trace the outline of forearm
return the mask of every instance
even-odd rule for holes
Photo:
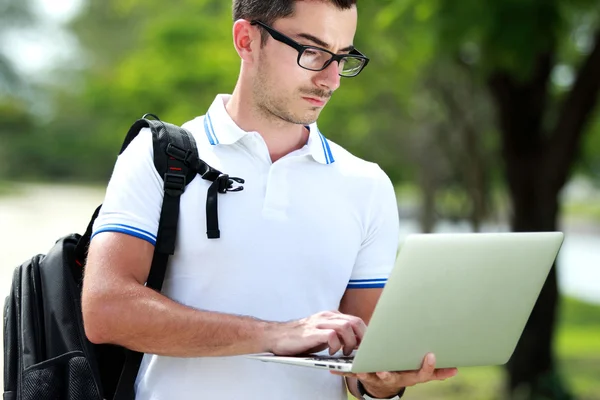
[[[368,394],[375,398],[388,399],[395,396],[402,397],[404,393],[405,388],[403,388],[399,391],[395,390],[391,392],[380,387],[376,385],[374,386],[365,381],[361,381],[362,385],[366,389]],[[350,392],[355,398],[359,399],[363,398],[358,388],[358,379],[354,377],[347,376],[345,378],[347,387]]]
[[[198,310],[177,303],[157,292],[136,283],[120,286],[119,294],[103,295],[95,299],[92,293],[84,303],[84,319],[88,336],[93,342],[117,344],[139,352],[178,357],[225,356],[256,353],[269,351],[267,338],[269,330],[274,324],[252,318]]]
[[[353,377],[345,377],[347,387],[350,392],[355,398],[360,399],[361,397],[360,393],[358,392],[357,383],[357,379]]]

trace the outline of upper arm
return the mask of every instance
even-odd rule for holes
[[[155,245],[163,193],[162,188],[162,181],[154,166],[151,131],[143,129],[118,158],[113,171],[100,212],[94,224],[91,242],[86,263],[84,278],[83,299],[84,303],[93,296],[105,296],[118,291],[121,283],[134,281],[144,285],[148,275]]]
[[[356,316],[360,318],[368,325],[377,302],[383,289],[377,288],[371,288],[369,289],[347,289],[341,301],[339,311],[344,314]]]
[[[118,286],[120,283],[129,281],[144,284],[148,276],[155,248],[148,242],[131,235],[115,232],[105,232],[96,236],[90,245],[84,275],[84,292],[93,289],[97,291],[106,285]],[[111,287],[106,287],[103,291],[107,291]]]
[[[365,236],[358,252],[348,286],[340,304],[340,312],[357,316],[368,323],[395,261],[399,242],[399,224],[397,204],[393,186],[387,175],[379,168],[378,174],[374,182],[370,201],[367,207],[365,226]]]
[[[399,222],[397,202],[393,185],[389,178],[379,167],[378,172],[374,178],[369,202],[365,206],[364,230],[363,239],[356,257],[349,283],[347,289],[383,288],[388,276],[394,265],[399,243]]]

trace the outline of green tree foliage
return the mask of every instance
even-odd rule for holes
[[[359,2],[360,18],[355,45],[373,60],[359,78],[344,80],[318,122],[325,135],[361,157],[378,162],[396,183],[407,181],[419,183],[423,207],[422,223],[425,230],[432,230],[440,213],[445,217],[469,218],[475,230],[492,212],[491,187],[504,186],[512,200],[513,228],[520,230],[555,229],[558,212],[558,192],[575,169],[599,177],[600,171],[600,117],[596,103],[599,80],[600,5],[598,0],[494,0],[488,3],[475,0],[380,0]],[[10,101],[0,104],[0,117],[20,122],[26,129],[0,133],[0,138],[12,138],[23,167],[17,173],[56,179],[107,180],[120,143],[131,123],[148,111],[178,125],[204,113],[216,94],[232,92],[240,64],[231,39],[231,2],[220,0],[88,0],[71,27],[83,46],[84,71],[64,69],[71,76],[68,88],[47,87],[54,113],[50,122],[39,122]],[[531,351],[519,352],[526,373],[517,377],[512,369],[510,381],[545,384],[544,377],[555,376],[550,349],[556,295],[555,274],[551,274],[550,284],[541,294],[547,309],[534,312],[534,327],[527,330]],[[16,10],[14,15],[27,15],[27,2],[0,0],[0,10]],[[539,365],[527,364],[536,353],[548,358]],[[560,388],[545,396],[560,398]],[[439,198],[453,198],[440,208]],[[526,390],[536,395],[535,384]]]
[[[62,160],[50,154],[40,170],[53,177],[78,178],[106,179],[111,169],[115,151],[131,121],[147,112],[158,114],[164,120],[181,123],[204,113],[216,94],[232,92],[241,63],[233,48],[231,36],[231,7],[230,3],[207,0],[180,1],[165,7],[162,2],[133,0],[125,2],[90,0],[82,13],[72,25],[85,50],[86,68],[67,91],[55,93],[54,107],[56,111],[54,121],[41,129],[39,134],[61,144]],[[342,89],[336,94],[320,120],[321,127],[327,136],[360,156],[379,162],[396,181],[410,178],[414,169],[411,162],[403,162],[411,152],[404,139],[410,131],[410,92],[416,84],[422,64],[428,59],[427,47],[408,42],[401,57],[394,40],[383,40],[388,33],[379,25],[385,22],[385,14],[373,7],[365,8],[356,44],[375,60],[358,79],[344,80]],[[85,167],[74,169],[70,166],[78,160],[88,160]]]
[[[454,2],[437,0],[425,1],[412,2],[414,9],[422,8],[430,11],[424,23],[433,30],[438,55],[449,57],[469,70],[472,78],[488,89],[495,105],[504,175],[511,202],[511,228],[517,231],[552,231],[558,228],[560,191],[571,175],[581,151],[584,135],[593,125],[600,85],[600,9],[597,1],[529,0],[511,0],[488,2]],[[558,299],[556,272],[553,267],[514,354],[507,366],[508,378],[508,392],[512,398],[541,399],[571,399],[570,395],[559,377],[553,351],[554,329]],[[397,22],[409,14],[409,6],[397,15]]]
[[[31,3],[28,1],[6,0],[0,0],[0,97],[14,96],[23,90],[22,85],[23,85],[10,60],[4,52],[3,46],[8,34],[12,33],[16,29],[21,29],[31,25],[34,20],[31,10]]]

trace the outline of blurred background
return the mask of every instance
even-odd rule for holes
[[[600,399],[600,0],[379,0],[359,2],[359,26],[355,45],[372,60],[359,78],[345,80],[319,120],[321,130],[331,139],[363,158],[379,163],[396,184],[403,237],[412,232],[529,231],[564,230],[567,238],[511,361],[504,367],[464,369],[451,381],[420,386],[407,391],[407,399]],[[35,253],[47,251],[57,238],[70,232],[83,232],[96,205],[101,202],[119,147],[130,125],[148,111],[178,125],[204,113],[216,94],[232,92],[240,66],[231,39],[231,2],[223,0],[0,0],[0,289],[7,295],[13,268]]]

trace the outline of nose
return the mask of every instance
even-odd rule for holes
[[[335,91],[340,86],[339,65],[338,61],[333,61],[323,70],[318,72],[316,76],[316,85],[323,88],[331,91]]]

